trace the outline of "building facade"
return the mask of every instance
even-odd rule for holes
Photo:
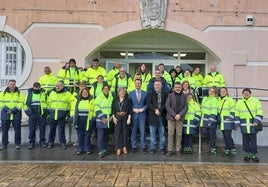
[[[243,86],[263,88],[267,88],[267,82],[263,81],[268,70],[268,54],[266,50],[268,39],[268,9],[267,2],[262,0],[251,1],[247,0],[190,0],[186,1],[176,0],[59,0],[29,0],[25,1],[15,0],[0,0],[0,72],[1,87],[5,87],[7,79],[16,78],[19,86],[30,87],[43,73],[43,66],[50,66],[54,74],[71,58],[75,58],[78,66],[84,67],[90,64],[93,58],[99,58],[102,64],[107,70],[111,69],[113,61],[120,61],[133,76],[140,62],[147,63],[153,73],[157,64],[164,63],[168,69],[177,65],[187,68],[201,67],[203,74],[207,73],[211,65],[215,64],[220,72],[224,74],[228,86]]]

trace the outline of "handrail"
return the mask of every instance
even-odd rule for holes
[[[238,86],[226,86],[226,87],[229,91],[230,94],[230,89],[234,89],[235,91],[235,96],[232,97],[232,98],[237,100],[243,97],[239,97],[239,93],[238,90],[242,90],[246,88],[249,88],[250,90],[263,91],[267,92],[267,99],[263,99],[257,96],[253,96],[256,97],[261,101],[268,102],[268,87],[267,89],[263,88],[250,87]],[[204,90],[208,90],[210,87],[205,86],[201,86],[194,89],[194,93],[195,97],[198,102],[200,101],[199,98],[201,98],[205,97],[204,95],[200,95],[200,89],[202,92],[202,94]],[[222,87],[218,87],[218,91],[220,88]]]

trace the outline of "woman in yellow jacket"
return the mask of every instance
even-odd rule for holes
[[[261,124],[263,119],[263,109],[260,101],[258,98],[251,96],[251,91],[249,88],[245,88],[242,92],[243,96],[244,97],[237,101],[236,106],[235,121],[235,125],[236,127],[240,127],[242,135],[243,150],[245,151],[245,156],[243,160],[247,162],[251,160],[254,162],[259,162],[259,159],[257,155],[258,151],[257,150],[257,138],[258,130],[256,130],[256,126]]]
[[[215,146],[216,138],[216,132],[217,124],[216,119],[218,112],[219,105],[217,97],[217,87],[213,86],[208,91],[208,96],[203,99],[202,102],[201,111],[202,115],[201,116],[201,120],[200,124],[201,130],[203,136],[208,137],[210,143],[210,147],[209,154],[213,154],[212,155],[216,154],[216,144]]]
[[[96,114],[94,112],[95,106],[93,97],[89,94],[89,90],[86,88],[82,89],[76,101],[72,103],[70,116],[71,115],[72,116],[74,120],[73,121],[74,125],[77,130],[78,136],[78,140],[77,155],[84,153],[82,152],[86,152],[86,154],[91,154],[92,150],[90,139],[91,139],[92,126],[91,121],[92,117]]]
[[[95,102],[96,123],[98,142],[99,157],[102,158],[106,155],[108,154],[107,147],[108,147],[109,133],[110,124],[112,120],[112,107],[113,97],[111,93],[110,92],[110,88],[108,85],[104,85],[102,89],[102,93],[96,97]]]
[[[184,144],[183,153],[186,154],[191,154],[192,152],[192,148],[193,136],[197,133],[198,129],[198,125],[201,117],[201,111],[200,106],[194,99],[194,97],[192,93],[188,93],[187,96],[188,105],[188,109],[184,119],[183,128],[183,146]]]
[[[225,146],[224,155],[229,156],[233,156],[237,154],[235,147],[232,136],[232,130],[236,129],[235,128],[234,120],[235,118],[235,102],[233,98],[229,97],[227,88],[226,87],[222,87],[220,90],[219,105],[219,112],[218,123],[222,132],[225,144]]]

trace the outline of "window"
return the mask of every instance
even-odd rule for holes
[[[0,32],[0,82],[0,87],[5,87],[9,79],[17,79],[15,78],[22,75],[25,63],[25,52],[21,44],[20,43],[16,38],[11,35],[4,32]]]

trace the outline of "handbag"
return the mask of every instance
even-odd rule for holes
[[[263,130],[263,126],[262,122],[261,122],[256,125],[258,126],[254,126],[255,129],[258,133],[258,131],[262,131]],[[246,102],[244,101],[245,104],[247,109],[249,112],[253,120],[254,118]]]

